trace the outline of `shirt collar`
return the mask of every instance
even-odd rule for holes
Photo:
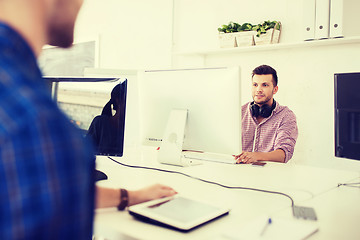
[[[21,59],[20,66],[26,68],[29,73],[30,74],[41,77],[41,72],[38,66],[36,56],[34,52],[26,40],[22,36],[22,35],[10,26],[4,22],[0,22],[0,44],[2,52],[1,53],[4,57],[8,57],[11,59],[17,58]]]
[[[7,24],[2,22],[0,22],[0,33],[2,33],[0,36],[0,41],[3,43],[9,44],[9,47],[13,47],[15,51],[16,50],[26,54],[31,55],[32,58],[36,59],[36,57],[33,51],[30,46],[24,38],[17,31]]]

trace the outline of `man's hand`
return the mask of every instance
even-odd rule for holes
[[[140,203],[160,198],[168,197],[177,194],[177,192],[173,189],[171,187],[159,184],[155,184],[135,191],[129,191],[129,206]]]
[[[261,153],[255,152],[243,152],[240,154],[235,156],[236,163],[239,164],[250,164],[258,161],[262,159],[260,157]]]
[[[250,164],[259,161],[265,161],[282,162],[282,164],[285,160],[285,153],[282,149],[278,149],[271,152],[247,152],[243,151],[241,154],[237,155],[234,156],[237,164],[241,163]]]

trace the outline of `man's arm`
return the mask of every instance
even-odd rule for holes
[[[250,164],[248,163],[253,163],[257,161],[269,161],[285,163],[285,153],[282,149],[278,149],[271,152],[243,152],[239,155],[235,156],[235,159],[237,164],[241,163]]]
[[[252,163],[258,161],[269,161],[285,163],[292,157],[298,134],[298,130],[297,126],[296,117],[294,113],[289,109],[284,118],[285,119],[277,130],[276,138],[274,144],[274,151],[268,152],[242,152],[241,154],[234,156],[238,163]]]
[[[286,163],[292,158],[296,142],[298,135],[298,129],[295,115],[290,109],[289,111],[284,118],[284,120],[280,126],[275,141],[274,149],[281,149],[285,152],[284,163]]]
[[[163,185],[159,184],[155,184],[136,191],[128,191],[128,196],[129,200],[128,205],[129,206],[140,203],[155,199],[162,198],[174,195],[178,193],[170,187]],[[115,189],[100,187],[96,187],[96,208],[116,207],[120,204],[121,194],[119,189]]]

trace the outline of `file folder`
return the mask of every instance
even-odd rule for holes
[[[303,38],[305,41],[310,40],[314,40],[315,38],[315,16],[316,10],[315,8],[316,0],[303,0]]]
[[[344,30],[344,20],[343,15],[344,11],[344,0],[331,0],[330,5],[330,38],[333,38],[344,37],[343,28]]]
[[[316,17],[315,23],[316,21],[315,35],[315,39],[325,39],[329,37],[329,32],[330,4],[330,0],[316,0]]]

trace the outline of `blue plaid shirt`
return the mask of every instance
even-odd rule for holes
[[[91,239],[94,210],[94,177],[95,159],[92,148],[85,142],[78,129],[74,126],[70,122],[51,99],[50,90],[42,78],[35,56],[29,46],[20,35],[8,26],[0,23],[0,239]]]

